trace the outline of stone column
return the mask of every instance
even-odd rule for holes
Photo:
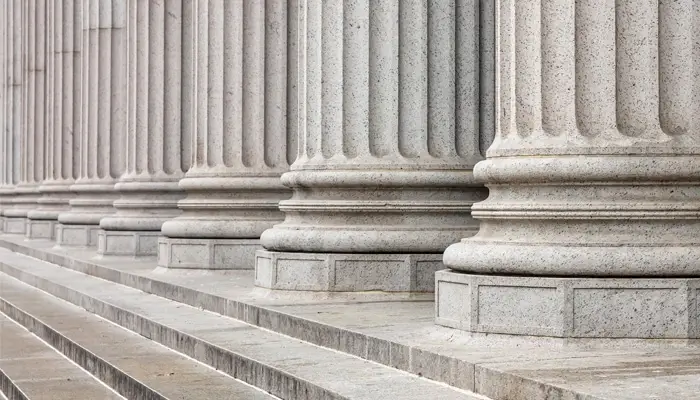
[[[478,14],[473,2],[415,0],[411,1],[338,1],[300,0],[300,133],[299,156],[289,172],[282,176],[282,182],[295,191],[292,199],[279,203],[287,219],[262,235],[261,242],[267,251],[258,251],[256,263],[256,284],[267,288],[296,290],[360,291],[367,290],[404,291],[432,291],[434,271],[442,267],[441,252],[456,239],[475,233],[477,226],[470,216],[471,203],[485,198],[485,189],[474,182],[470,170],[481,157],[479,91]]]
[[[0,230],[4,230],[4,220],[3,211],[7,208],[11,208],[12,191],[11,166],[12,152],[10,135],[12,131],[12,113],[13,99],[12,95],[13,85],[12,67],[13,25],[13,1],[5,0],[0,3],[0,17],[1,43],[0,76],[2,87],[2,103],[1,103],[2,123],[0,129]]]
[[[31,238],[45,238],[54,239],[59,213],[69,210],[69,201],[73,196],[70,188],[77,174],[77,166],[73,156],[78,152],[78,142],[73,140],[74,128],[74,108],[79,102],[79,96],[74,96],[74,62],[75,42],[74,37],[75,23],[75,2],[71,0],[47,0],[47,37],[47,92],[45,150],[45,179],[39,189],[42,196],[38,201],[38,208],[28,213],[27,236]]]
[[[22,90],[20,138],[20,179],[15,189],[14,207],[5,211],[5,232],[24,234],[26,231],[27,213],[35,208],[39,197],[39,183],[37,169],[40,168],[43,173],[43,143],[37,143],[37,136],[41,131],[37,129],[43,126],[43,111],[37,108],[39,102],[43,103],[44,99],[37,99],[36,93],[38,80],[37,68],[43,56],[39,56],[37,49],[38,45],[43,45],[43,40],[38,39],[44,26],[43,22],[44,10],[40,11],[38,5],[39,0],[28,0],[20,3],[23,24],[22,59],[21,67],[23,74]],[[41,16],[42,24],[38,26],[38,21]]]
[[[178,203],[183,212],[181,216],[165,223],[162,228],[164,236],[159,242],[159,265],[176,268],[253,268],[254,252],[259,246],[259,235],[283,217],[277,208],[278,200],[290,197],[290,191],[279,183],[279,176],[289,168],[288,142],[294,131],[289,129],[288,99],[292,90],[287,84],[291,51],[287,28],[294,15],[294,1],[276,1],[272,2],[212,0],[208,1],[192,1],[196,18],[194,57],[196,70],[194,120],[195,142],[194,163],[179,185],[188,195]]]
[[[22,164],[21,179],[15,190],[16,197],[14,208],[5,212],[7,232],[16,233],[26,233],[27,213],[36,208],[39,196],[39,188],[44,176],[44,169],[45,99],[45,58],[46,0],[29,0],[21,2],[26,14],[23,19],[27,28],[24,35],[27,40],[24,50],[24,66],[26,79],[24,87],[23,116],[21,159]]]
[[[698,74],[700,5],[693,1],[620,0],[615,2],[535,1],[499,0],[500,62],[497,137],[485,160],[477,165],[475,173],[490,189],[489,199],[474,206],[473,215],[481,221],[479,234],[447,248],[443,260],[452,270],[437,273],[437,323],[470,331],[578,338],[699,338],[700,332],[697,298],[700,286],[700,104]]]
[[[16,194],[15,190],[20,176],[20,140],[23,93],[22,85],[23,81],[22,56],[23,33],[25,29],[22,23],[22,5],[13,1],[8,1],[8,55],[9,59],[8,72],[10,86],[8,96],[7,112],[9,123],[5,132],[5,143],[7,157],[4,161],[5,167],[3,184],[0,190],[7,200],[3,200],[3,231],[9,233],[24,233],[20,219],[11,217],[15,202]],[[6,218],[9,212],[10,217]]]
[[[100,220],[115,212],[113,202],[119,197],[113,187],[125,169],[125,145],[127,102],[127,59],[126,0],[83,0],[83,23],[81,51],[82,59],[81,117],[80,136],[80,175],[71,189],[77,196],[70,200],[70,210],[59,214],[57,245],[96,246]]]
[[[181,214],[176,204],[184,194],[177,184],[188,168],[191,160],[191,123],[187,122],[191,116],[191,104],[192,58],[183,58],[183,44],[192,47],[192,36],[183,37],[183,30],[192,33],[192,0],[170,0],[156,2],[145,0],[130,0],[129,5],[130,76],[129,81],[129,120],[127,146],[127,169],[115,187],[122,197],[115,201],[116,214],[102,219],[98,253],[105,255],[156,255],[162,223]]]

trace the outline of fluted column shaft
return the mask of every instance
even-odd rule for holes
[[[20,180],[15,190],[14,207],[4,213],[12,226],[9,230],[14,233],[24,233],[26,229],[26,220],[28,212],[36,208],[39,195],[38,188],[44,177],[44,166],[45,104],[45,85],[46,37],[45,33],[46,25],[46,0],[29,0],[20,4],[22,11],[22,21],[26,29],[22,31],[25,40],[22,49],[24,77],[22,109],[22,125],[20,130],[21,136],[21,163]]]
[[[64,245],[96,245],[100,219],[114,213],[113,201],[119,197],[113,186],[125,170],[125,146],[127,103],[127,51],[126,0],[84,0],[82,4],[82,31],[81,48],[82,68],[80,144],[80,175],[71,189],[77,196],[70,201],[70,210],[59,215],[59,228],[58,243]]]
[[[289,197],[290,193],[279,181],[279,177],[289,166],[288,142],[293,135],[288,113],[288,86],[289,44],[287,28],[294,2],[240,2],[213,0],[192,2],[196,19],[194,55],[196,76],[195,87],[194,127],[195,137],[194,163],[179,186],[188,194],[179,204],[183,215],[165,223],[162,230],[166,238],[162,249],[186,248],[201,249],[204,242],[209,249],[206,254],[185,260],[167,250],[161,252],[160,263],[167,266],[217,268],[252,268],[252,256],[260,234],[283,217],[276,207],[279,200]]]
[[[371,1],[367,0],[343,1],[301,0],[300,5],[300,131],[299,156],[289,172],[282,176],[282,182],[294,191],[293,199],[280,202],[280,209],[285,212],[285,222],[263,233],[261,241],[266,249],[282,252],[319,254],[321,260],[326,253],[363,254],[431,254],[439,262],[439,254],[456,239],[476,232],[476,224],[470,217],[470,203],[485,198],[485,190],[472,179],[471,168],[481,159],[482,139],[480,135],[478,13],[473,1]],[[369,258],[359,257],[361,268],[376,268]],[[333,290],[365,290],[361,283],[343,288],[325,287]],[[325,289],[289,284],[285,289]],[[390,288],[371,284],[370,288]],[[398,290],[411,290],[403,284]]]
[[[4,219],[3,224],[4,232],[13,233],[24,233],[24,221],[20,218],[13,216],[17,214],[14,209],[17,196],[16,185],[20,182],[21,172],[20,156],[22,143],[21,136],[23,125],[23,114],[24,92],[23,48],[25,40],[26,27],[23,23],[24,5],[18,2],[9,2],[8,7],[8,25],[11,33],[8,37],[9,41],[9,49],[10,63],[8,67],[10,75],[11,85],[10,94],[11,100],[8,104],[8,113],[11,122],[6,133],[6,145],[8,150],[7,169],[5,173],[6,181],[9,186],[7,191],[10,199],[5,202],[7,206],[3,208],[3,215]]]
[[[77,46],[80,42],[75,40],[80,29],[79,10],[80,3],[73,0],[47,0],[47,27],[46,36],[47,42],[46,117],[44,165],[46,178],[38,189],[42,196],[38,201],[38,208],[28,213],[27,237],[36,238],[54,238],[59,213],[69,210],[69,201],[73,196],[70,188],[78,174],[77,158],[79,141],[74,140],[75,126],[79,122],[74,111],[80,104],[79,92],[76,92],[74,64]]]
[[[0,3],[2,16],[0,17],[1,41],[0,45],[2,49],[1,56],[0,76],[2,80],[2,123],[0,127],[0,169],[0,230],[4,230],[4,210],[12,207],[13,184],[12,175],[12,163],[13,151],[12,147],[13,99],[13,47],[14,27],[13,2],[7,0]]]
[[[104,232],[100,234],[99,253],[107,254],[155,255],[162,223],[181,214],[176,202],[183,197],[183,192],[177,184],[189,167],[191,155],[191,123],[186,122],[191,113],[192,99],[191,83],[193,75],[190,59],[183,58],[183,45],[192,47],[192,0],[167,0],[159,3],[146,0],[130,0],[128,14],[130,59],[129,72],[129,116],[127,138],[127,169],[114,188],[122,195],[114,204],[117,211],[115,215],[102,219],[100,225]],[[183,31],[189,34],[183,38]]]

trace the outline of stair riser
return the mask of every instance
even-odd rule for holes
[[[167,326],[162,325],[129,311],[25,272],[4,263],[0,263],[1,271],[27,284],[85,309],[123,327],[219,370],[231,376],[268,392],[278,397],[286,399],[318,399],[341,400],[346,398],[316,385],[285,373],[277,369],[219,347]]]
[[[26,313],[5,300],[0,299],[0,312],[14,320],[57,350],[117,392],[128,399],[137,398],[147,400],[168,400],[166,398],[110,364],[59,333],[40,320]]]
[[[0,392],[9,400],[29,400],[28,398],[2,370],[0,368]]]

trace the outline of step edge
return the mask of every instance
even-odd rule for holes
[[[266,369],[278,376],[277,382],[293,382],[297,384],[288,384],[291,388],[300,387],[305,389],[300,393],[317,393],[323,395],[323,399],[338,400],[349,400],[348,398],[307,380],[273,366],[222,347],[169,326],[158,323],[136,312],[122,308],[109,302],[75,290],[36,275],[0,261],[0,272],[10,277],[50,295],[86,310],[128,330],[226,374],[230,377],[244,382],[259,389],[278,397],[284,398],[288,394],[283,390],[278,390],[273,384],[263,388],[264,379],[257,381],[248,375],[260,368]],[[83,304],[77,304],[71,300],[71,296],[86,298],[102,307],[87,307]],[[224,354],[224,358],[231,359],[230,363],[221,363],[220,356],[211,361],[205,358],[205,354]],[[237,373],[240,366],[249,363],[253,365],[245,377]],[[143,331],[143,326],[152,326],[151,331],[166,333],[159,336]],[[123,320],[112,318],[112,315],[124,315],[128,317]],[[231,369],[224,369],[219,367],[231,364]],[[193,343],[192,347],[183,345],[183,343]],[[31,281],[26,280],[31,275]]]
[[[4,395],[4,399],[9,400],[30,400],[28,397],[21,389],[4,370],[0,366],[0,395]]]
[[[75,363],[96,379],[102,382],[123,397],[136,396],[140,398],[151,400],[169,400],[154,389],[144,384],[137,379],[53,328],[47,323],[4,298],[0,295],[0,312],[26,329],[64,356]],[[129,385],[137,389],[134,393],[119,388],[119,382],[124,382],[124,385]],[[113,377],[112,382],[107,380],[106,376]]]

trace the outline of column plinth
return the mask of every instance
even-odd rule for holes
[[[40,196],[37,185],[31,184],[25,184],[19,183],[12,192],[13,196],[13,200],[11,201],[12,207],[2,211],[5,218],[4,232],[16,234],[26,234],[27,214],[34,209]]]
[[[474,168],[475,176],[489,187],[489,198],[473,206],[473,216],[481,221],[478,234],[446,249],[443,262],[452,270],[437,273],[437,323],[476,332],[591,338],[698,338],[696,303],[700,278],[700,174],[700,124],[694,69],[700,58],[694,49],[697,33],[688,29],[698,17],[700,9],[692,3],[664,3],[626,0],[608,4],[557,3],[556,7],[545,1],[525,4],[511,0],[499,0],[500,48],[497,136],[485,159]]]
[[[479,85],[478,12],[451,4],[432,4],[428,1],[390,2],[355,1],[346,6],[330,2],[300,1],[300,90],[304,105],[300,111],[300,132],[299,157],[280,180],[294,192],[292,198],[279,203],[286,220],[263,233],[260,240],[265,250],[256,253],[256,284],[267,288],[293,290],[354,291],[374,290],[395,291],[432,291],[434,271],[442,268],[441,252],[457,238],[475,234],[478,225],[470,216],[471,203],[484,199],[487,191],[472,179],[471,169],[482,157],[480,90]]]
[[[157,254],[158,241],[163,223],[181,214],[176,202],[184,197],[184,192],[177,184],[189,167],[192,140],[190,118],[192,101],[191,85],[192,71],[187,61],[192,59],[189,50],[182,48],[192,43],[192,7],[183,7],[181,0],[174,0],[158,3],[142,0],[130,3],[128,11],[128,34],[131,52],[130,57],[134,62],[129,65],[129,115],[127,135],[127,170],[114,187],[121,197],[113,203],[117,213],[101,220],[98,249],[99,255],[121,255],[144,256]]]
[[[290,153],[288,149],[296,134],[293,116],[294,88],[287,85],[293,78],[295,31],[287,26],[294,21],[297,7],[291,2],[194,2],[195,29],[194,34],[195,97],[194,112],[194,163],[179,184],[187,196],[177,204],[183,215],[162,224],[163,237],[159,240],[158,265],[169,268],[252,269],[254,265],[254,251],[260,248],[259,239],[262,232],[282,220],[283,216],[277,207],[279,201],[290,197],[290,191],[280,183],[279,176],[288,169]]]

